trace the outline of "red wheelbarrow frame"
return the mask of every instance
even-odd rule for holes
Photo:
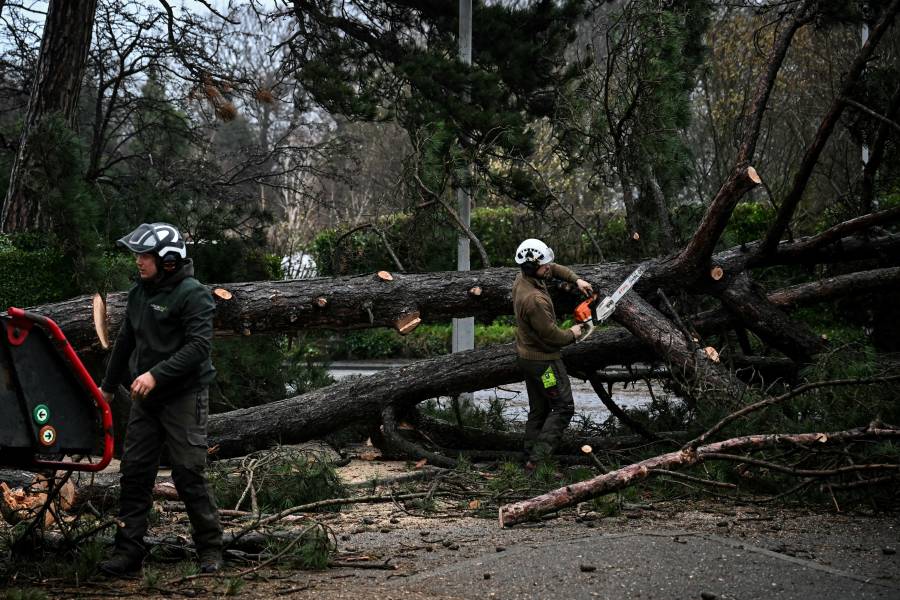
[[[8,313],[12,327],[7,327],[8,341],[16,347],[23,343],[32,326],[36,323],[50,335],[68,363],[76,377],[91,395],[95,405],[100,412],[103,435],[103,452],[101,460],[96,463],[83,463],[68,461],[54,461],[34,459],[34,463],[39,466],[63,470],[94,472],[103,470],[111,462],[114,443],[112,417],[110,406],[58,325],[51,318],[10,306]]]

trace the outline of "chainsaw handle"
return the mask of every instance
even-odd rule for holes
[[[113,434],[112,412],[108,403],[60,328],[56,322],[46,316],[15,307],[10,307],[7,312],[14,327],[25,333],[18,333],[14,339],[11,332],[10,342],[19,346],[24,340],[28,331],[34,323],[40,325],[55,341],[79,382],[86,388],[100,412],[102,429],[104,438],[103,454],[99,463],[78,463],[70,461],[49,461],[34,459],[34,463],[40,466],[66,470],[96,472],[107,467],[112,458],[114,441]]]

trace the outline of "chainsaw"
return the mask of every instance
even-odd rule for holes
[[[592,334],[596,326],[607,319],[613,314],[620,299],[630,290],[643,274],[645,267],[641,264],[625,279],[612,295],[606,296],[601,302],[598,295],[594,294],[575,308],[574,317],[576,323],[587,326],[587,330],[576,342],[584,341]]]

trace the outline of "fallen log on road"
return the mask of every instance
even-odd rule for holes
[[[375,423],[380,421],[383,410],[390,405],[402,410],[429,398],[454,395],[521,381],[522,376],[518,369],[512,344],[504,344],[415,362],[406,366],[384,371],[362,378],[348,379],[303,395],[258,406],[212,415],[209,419],[209,446],[218,448],[218,455],[223,457],[238,456],[279,444],[297,443],[318,438],[352,424],[362,422]],[[649,349],[623,329],[613,328],[598,333],[586,342],[567,347],[562,353],[567,366],[574,371],[601,368],[607,364],[638,362],[650,356]]]
[[[501,506],[498,514],[500,527],[509,527],[608,493],[623,489],[651,475],[655,469],[673,470],[697,464],[709,459],[722,460],[725,453],[731,459],[740,460],[739,456],[728,454],[729,452],[753,450],[780,445],[804,445],[843,444],[861,440],[900,439],[900,429],[887,429],[869,426],[849,430],[829,433],[817,432],[794,434],[767,434],[743,436],[701,446],[693,450],[686,448],[641,461],[591,479],[566,486],[528,500]],[[819,477],[842,473],[839,468],[829,472],[821,472]],[[897,472],[897,465],[876,465],[890,471]],[[799,473],[805,476],[816,476],[809,473]]]

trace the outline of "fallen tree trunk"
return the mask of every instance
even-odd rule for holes
[[[654,469],[675,469],[694,465],[709,459],[724,459],[719,454],[735,451],[745,451],[780,445],[826,444],[843,444],[859,440],[900,439],[900,429],[886,429],[870,426],[845,431],[826,433],[815,432],[796,434],[768,434],[744,436],[700,446],[696,450],[684,449],[647,459],[588,480],[572,484],[528,500],[501,506],[498,515],[501,528],[524,522],[598,496],[622,489],[652,474]],[[728,455],[730,459],[739,457]],[[803,476],[813,476],[804,472]],[[889,465],[884,468],[897,467]]]
[[[392,404],[401,411],[429,398],[454,395],[521,381],[522,376],[518,369],[512,344],[504,344],[416,362],[406,366],[380,372],[360,379],[350,379],[295,397],[263,405],[209,416],[209,445],[218,448],[219,456],[237,456],[278,444],[296,443],[317,438],[356,422],[379,422],[384,409]],[[567,366],[575,370],[597,369],[604,365],[638,362],[650,355],[649,349],[624,330],[617,328],[598,332],[588,341],[564,349],[563,356]]]
[[[240,456],[278,444],[291,444],[320,438],[327,434],[355,423],[379,423],[384,409],[391,405],[401,412],[429,398],[451,396],[521,381],[522,376],[516,363],[513,344],[503,344],[424,360],[357,379],[348,379],[302,395],[254,407],[211,415],[209,419],[209,445],[216,448],[220,457]],[[572,376],[593,372],[606,366],[648,361],[654,358],[652,350],[622,328],[611,328],[596,333],[586,341],[563,349],[563,360]]]
[[[509,268],[494,268],[465,272],[443,272],[419,274],[393,274],[393,281],[385,281],[375,274],[347,277],[237,283],[209,285],[211,290],[223,289],[229,293],[215,296],[217,308],[215,323],[217,335],[230,334],[284,333],[312,329],[358,329],[376,327],[402,328],[416,312],[421,322],[438,322],[465,316],[487,319],[512,313],[511,284],[518,270]],[[786,264],[815,264],[875,258],[900,260],[900,235],[885,234],[874,239],[864,235],[834,239],[836,234],[827,237],[828,244],[815,243],[816,236],[782,243],[777,253],[759,266]],[[81,296],[63,302],[32,307],[33,311],[49,316],[58,323],[75,349],[81,352],[102,347],[95,325],[95,301],[93,296]],[[604,263],[596,265],[575,265],[576,272],[600,289],[612,289],[634,269],[634,264]],[[655,293],[657,288],[678,289],[685,283],[661,261],[650,261],[647,271],[634,289],[639,293]],[[106,327],[109,339],[114,340],[124,314],[126,294],[120,292],[107,295],[98,312]],[[759,243],[751,243],[724,251],[712,258],[727,274],[742,272]],[[573,294],[555,293],[557,315],[568,314],[577,300]],[[889,213],[877,223],[883,224],[900,218],[893,213]],[[879,289],[883,282],[872,281],[869,290]],[[850,229],[841,233],[857,233]]]

